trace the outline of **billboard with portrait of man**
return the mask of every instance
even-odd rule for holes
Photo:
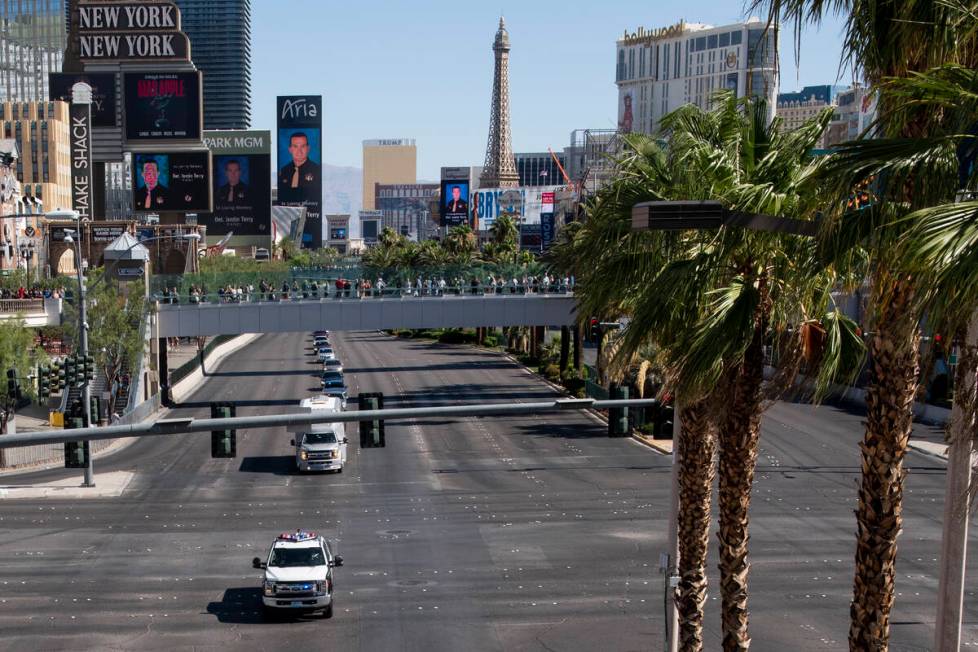
[[[133,210],[137,212],[162,212],[167,211],[200,213],[211,211],[211,160],[209,151],[153,153],[134,153],[132,166]]]
[[[206,225],[208,239],[233,233],[231,246],[269,246],[268,240],[271,233],[271,187],[267,181],[271,175],[271,135],[269,131],[205,131],[204,142],[210,148],[213,158],[213,213],[198,216],[198,223]]]
[[[469,224],[469,180],[441,180],[441,211],[442,225],[448,228],[461,225]]]
[[[289,206],[302,206],[307,209],[306,220],[303,235],[303,248],[322,248],[322,193],[322,96],[279,96],[277,100],[277,204]]]

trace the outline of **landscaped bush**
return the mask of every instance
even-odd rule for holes
[[[476,343],[476,338],[475,334],[473,331],[450,329],[442,333],[438,338],[438,342],[449,344],[459,344]]]
[[[541,374],[551,382],[558,382],[560,379],[560,372],[559,368],[556,364],[550,363],[542,367]]]

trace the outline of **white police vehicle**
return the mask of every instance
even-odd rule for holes
[[[325,618],[331,618],[333,614],[333,568],[342,566],[344,560],[339,556],[334,556],[325,538],[313,532],[297,530],[293,533],[282,533],[275,540],[264,563],[258,556],[252,560],[253,568],[265,571],[262,580],[262,608],[266,615],[290,612],[301,612],[322,611]]]
[[[287,429],[295,435],[290,443],[295,449],[295,464],[299,472],[326,471],[342,472],[346,462],[348,440],[345,434],[345,424],[341,422],[320,423],[291,426]],[[343,401],[340,397],[318,396],[301,400],[300,409],[305,412],[320,411],[338,413],[342,411]]]

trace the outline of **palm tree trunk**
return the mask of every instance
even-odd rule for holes
[[[766,307],[762,304],[752,340],[745,353],[743,362],[733,375],[730,395],[719,436],[719,489],[718,493],[719,525],[718,533],[723,643],[724,651],[746,651],[750,648],[748,600],[748,577],[749,507],[758,451],[764,362],[763,345],[767,322]]]
[[[697,652],[703,649],[703,631],[704,607],[707,596],[707,579],[706,568],[709,534],[712,484],[715,475],[716,429],[708,404],[708,399],[682,406],[680,423],[679,496],[678,536],[679,540],[679,583],[676,596],[676,604],[679,616],[679,649],[688,652]]]
[[[866,395],[867,411],[864,439],[861,444],[862,458],[862,480],[858,495],[854,592],[850,610],[849,650],[874,652],[888,649],[890,618],[894,597],[897,539],[902,529],[903,465],[912,424],[912,408],[918,381],[919,330],[912,307],[913,287],[906,279],[877,279],[874,303],[878,311],[876,330],[869,347],[871,359],[871,381]]]

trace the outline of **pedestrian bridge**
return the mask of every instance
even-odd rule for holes
[[[447,294],[435,296],[415,296],[303,298],[264,301],[249,297],[245,300],[234,299],[217,303],[200,302],[179,304],[158,302],[159,337],[184,337],[230,335],[245,333],[311,332],[317,330],[351,331],[364,330],[524,326],[566,326],[575,323],[576,308],[573,293],[533,293],[521,294]]]

